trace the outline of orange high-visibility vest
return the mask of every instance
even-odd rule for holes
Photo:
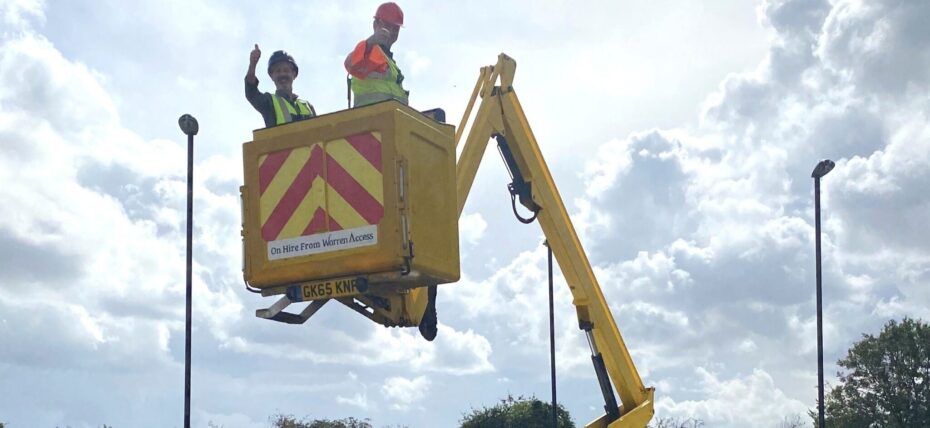
[[[384,73],[388,68],[388,58],[380,48],[381,47],[376,45],[377,49],[367,49],[367,41],[363,39],[355,48],[351,54],[349,63],[346,68],[349,73],[354,77],[363,79],[373,72]]]
[[[354,77],[351,81],[351,89],[355,96],[355,107],[362,106],[385,100],[394,99],[404,104],[408,103],[408,92],[402,88],[403,76],[393,59],[386,55],[380,46],[376,45],[368,49],[367,41],[363,40],[356,47],[350,55],[346,68],[349,73]]]

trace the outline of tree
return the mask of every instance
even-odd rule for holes
[[[904,317],[900,323],[890,320],[878,336],[866,335],[849,349],[847,356],[837,363],[847,372],[838,374],[840,384],[831,389],[825,400],[825,417],[827,426],[842,427],[888,427],[897,428],[930,426],[930,325]],[[811,417],[816,421],[817,413],[812,410]]]
[[[539,400],[534,397],[526,398],[521,396],[516,398],[509,394],[506,399],[502,399],[500,403],[492,407],[486,407],[480,410],[472,409],[471,413],[463,416],[461,422],[461,428],[497,428],[520,427],[547,427],[552,425],[552,405]],[[568,411],[561,405],[557,405],[557,427],[562,428],[574,428],[575,426]]]
[[[804,423],[801,416],[797,414],[790,417],[786,416],[784,418],[775,428],[801,428],[805,427]]]
[[[306,420],[298,420],[292,415],[283,415],[279,414],[271,418],[272,428],[373,428],[369,419],[360,420],[353,417],[338,420],[318,419],[310,421]]]
[[[654,418],[650,423],[647,428],[701,428],[705,426],[704,422],[702,420],[690,418],[683,419],[681,418],[661,417],[659,418]]]

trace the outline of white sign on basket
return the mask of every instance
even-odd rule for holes
[[[377,224],[357,228],[316,234],[267,242],[268,254],[268,260],[277,260],[335,251],[373,245],[377,245]]]

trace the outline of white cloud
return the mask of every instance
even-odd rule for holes
[[[632,154],[629,147],[631,141],[627,140],[613,140],[601,146],[598,150],[598,155],[585,166],[585,173],[587,184],[587,194],[590,196],[596,196],[601,194],[617,181],[617,175],[624,175],[628,173],[632,165]]]
[[[924,22],[930,8],[925,2],[878,1],[868,2],[845,0],[834,4],[819,36],[817,53],[823,58],[825,66],[835,71],[869,94],[884,97],[905,97],[922,87],[926,87],[930,80],[926,72],[930,65],[930,43],[925,34]]]
[[[355,394],[350,397],[345,397],[341,395],[336,395],[336,402],[360,408],[360,409],[367,410],[370,406],[366,392],[360,392]]]
[[[44,21],[44,0],[4,0],[0,5],[0,13],[3,17],[3,22],[8,25],[10,29],[24,30],[31,28],[31,20],[35,19],[41,22]]]
[[[412,77],[417,77],[429,70],[432,63],[432,60],[428,57],[419,53],[414,50],[406,50],[402,55],[404,63],[409,71],[409,75]]]
[[[412,362],[415,369],[427,371],[450,373],[456,375],[469,375],[490,372],[495,370],[489,359],[492,353],[492,348],[487,338],[469,329],[463,333],[441,324],[439,332],[443,337],[436,339],[436,346],[432,347]]]
[[[477,245],[483,236],[487,228],[487,224],[483,217],[480,213],[469,213],[461,216],[459,223],[460,240],[471,245]]]
[[[448,296],[463,310],[458,316],[468,320],[485,319],[493,319],[502,326],[509,327],[510,340],[528,344],[540,344],[547,339],[541,329],[544,325],[543,320],[547,318],[547,309],[539,304],[547,299],[546,294],[545,251],[543,247],[531,252],[525,252],[486,280],[476,283],[465,277],[459,284],[448,287]]]
[[[397,409],[404,410],[427,397],[430,392],[431,382],[425,376],[420,376],[412,379],[400,377],[392,377],[387,379],[381,389],[384,394],[389,400],[393,402],[392,406]]]
[[[812,403],[808,380],[795,369],[815,351],[812,296],[813,270],[813,218],[810,171],[820,158],[836,159],[838,168],[823,180],[825,215],[825,337],[828,364],[844,354],[845,347],[888,317],[926,316],[930,296],[925,291],[930,255],[930,240],[917,220],[930,216],[927,199],[919,196],[928,185],[930,142],[926,118],[929,113],[925,64],[929,38],[912,30],[915,16],[929,17],[926,7],[889,2],[765,1],[760,7],[764,23],[772,26],[773,45],[767,58],[755,72],[729,75],[716,95],[709,97],[702,123],[696,128],[631,135],[625,141],[604,143],[596,168],[588,169],[589,192],[581,202],[584,232],[598,254],[613,250],[611,262],[598,272],[624,334],[639,342],[632,350],[640,369],[652,378],[681,377],[683,364],[713,364],[717,373],[755,372],[732,386],[757,393],[767,379],[777,379],[779,399],[804,414],[800,403]],[[695,397],[682,404],[683,392],[670,391],[665,410],[727,426],[757,425],[726,411],[716,418],[717,399]],[[764,413],[763,401],[743,400],[743,405],[775,423],[787,413]],[[902,72],[876,76],[878,64],[901,66]],[[729,358],[736,350],[751,362]]]
[[[661,396],[656,402],[657,414],[667,414],[671,416],[696,418],[703,421],[709,426],[774,426],[788,415],[804,415],[812,407],[789,397],[778,387],[769,373],[761,369],[756,369],[746,376],[730,378],[725,378],[702,367],[698,367],[695,371],[700,380],[696,392],[703,397],[697,400],[678,400]]]
[[[328,4],[271,7],[203,1],[100,11],[87,4],[5,1],[0,6],[4,26],[0,60],[0,181],[0,300],[0,366],[16,388],[0,408],[13,422],[44,425],[135,425],[143,414],[157,427],[178,404],[183,354],[184,144],[175,127],[178,105],[188,106],[201,120],[195,177],[195,382],[197,418],[233,426],[254,426],[269,415],[267,406],[240,400],[246,393],[273,398],[285,413],[308,412],[333,418],[367,411],[383,423],[450,425],[466,403],[482,402],[498,391],[545,394],[548,338],[545,250],[537,230],[498,227],[510,210],[485,194],[480,176],[460,228],[465,262],[494,272],[464,271],[462,283],[441,286],[439,338],[425,343],[413,329],[385,329],[333,303],[301,327],[256,320],[251,311],[270,302],[242,290],[239,244],[239,148],[256,116],[241,99],[241,76],[250,44],[289,49],[301,59],[301,81],[320,110],[343,105],[341,57],[369,26],[369,16]],[[397,51],[418,100],[444,106],[455,119],[478,69],[503,47],[520,60],[520,95],[566,200],[575,195],[578,228],[623,336],[647,385],[657,385],[659,416],[701,417],[710,427],[770,424],[813,407],[811,364],[814,345],[811,168],[821,157],[837,160],[837,169],[824,179],[825,333],[828,366],[861,334],[901,315],[930,317],[930,236],[922,224],[930,215],[926,194],[930,157],[927,7],[922,2],[766,0],[757,7],[770,38],[768,53],[760,63],[748,31],[733,6],[722,16],[688,2],[670,13],[633,5],[591,17],[589,8],[539,7],[515,27],[508,17],[526,5],[508,5],[489,23],[502,31],[474,36],[475,13],[444,5],[408,11],[411,20]],[[578,329],[570,291],[556,270],[556,344],[564,397],[584,397],[595,387],[585,339]],[[120,392],[134,402],[157,404],[144,410],[129,405],[97,410],[62,394],[80,384],[87,400]],[[262,24],[286,19],[314,23],[314,43],[293,43],[293,28]],[[570,410],[579,421],[602,411],[579,398]],[[553,81],[594,82],[553,91]],[[47,409],[31,396],[51,397],[61,408]],[[698,117],[697,100],[718,83]],[[425,416],[419,404],[429,396],[434,402]],[[91,30],[71,33],[70,19]],[[296,396],[332,397],[310,403]],[[74,372],[95,376],[92,386]]]
[[[157,171],[160,155],[172,155],[171,143],[155,142],[156,149],[119,127],[115,110],[90,69],[69,62],[45,39],[25,33],[5,44],[0,55],[0,73],[9,84],[0,96],[3,113],[0,123],[0,178],[18,186],[4,186],[0,193],[6,202],[0,210],[0,233],[3,243],[5,282],[33,281],[35,286],[0,289],[9,310],[28,308],[85,331],[97,349],[111,355],[130,354],[142,350],[163,364],[168,360],[164,337],[167,328],[177,329],[177,325],[161,318],[176,312],[167,302],[182,294],[178,280],[180,259],[175,243],[160,239],[159,228],[173,229],[175,225],[162,223],[148,213],[148,205],[153,202],[173,202],[157,192],[156,186],[176,181],[170,170]],[[130,158],[129,152],[149,157],[150,162],[112,162],[116,157]],[[117,147],[116,135],[122,147],[112,151],[102,160],[103,146]],[[46,308],[36,308],[37,298],[52,304]],[[100,180],[108,174],[122,182]],[[161,337],[148,344],[141,338]],[[39,346],[30,352],[41,352],[46,346]],[[47,279],[61,277],[50,284]],[[86,363],[72,358],[75,364]]]

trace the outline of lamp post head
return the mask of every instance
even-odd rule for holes
[[[820,178],[824,176],[830,172],[835,166],[834,162],[828,159],[823,159],[825,160],[820,161],[814,169],[811,176],[813,178]]]
[[[186,135],[190,136],[197,135],[199,128],[197,120],[189,114],[184,114],[179,118],[178,122],[181,129]]]

